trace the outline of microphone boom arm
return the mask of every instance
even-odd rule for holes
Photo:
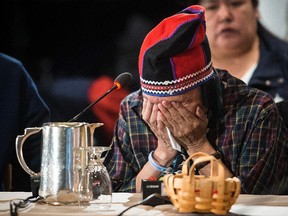
[[[106,96],[111,92],[116,89],[118,89],[122,88],[128,84],[132,78],[132,75],[130,73],[126,72],[121,74],[114,80],[114,85],[108,91],[95,101],[89,105],[82,111],[78,114],[68,121],[69,122],[75,121],[89,109]]]
[[[81,116],[89,109],[93,106],[99,101],[107,95],[114,90],[118,88],[118,87],[115,83],[114,86],[110,89],[104,94],[95,101],[89,105],[81,112],[68,121],[69,122],[75,121]]]

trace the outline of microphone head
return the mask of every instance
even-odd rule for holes
[[[132,75],[128,72],[125,72],[117,76],[115,80],[114,81],[114,85],[118,86],[117,87],[117,89],[119,89],[125,87],[132,79]]]

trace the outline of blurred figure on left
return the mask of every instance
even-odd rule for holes
[[[23,191],[31,191],[30,180],[30,176],[23,170],[18,161],[15,149],[15,142],[17,135],[21,135],[24,133],[24,129],[30,127],[41,127],[43,123],[50,120],[50,111],[46,104],[40,96],[34,82],[20,61],[12,57],[2,53],[0,53],[0,78],[1,82],[0,91],[0,103],[1,101],[0,112],[1,117],[0,124],[0,150],[0,191],[6,190]],[[35,135],[24,144],[23,149],[24,158],[28,166],[36,172],[40,171],[41,151],[41,137]],[[6,182],[8,174],[9,176],[9,180],[11,180],[8,189]]]

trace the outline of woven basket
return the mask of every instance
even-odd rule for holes
[[[194,212],[203,213],[226,214],[237,199],[240,192],[240,181],[237,177],[229,178],[225,178],[224,168],[222,164],[217,161],[214,156],[210,156],[205,153],[200,152],[192,155],[184,162],[182,169],[182,173],[174,174],[166,174],[163,179],[166,194],[177,209],[178,212],[185,213],[190,213]],[[202,175],[195,175],[195,166],[199,163],[205,162],[210,160],[211,166],[211,172],[209,178]],[[188,168],[189,163],[195,156],[196,158],[190,168]],[[217,170],[213,172],[212,167],[217,166]]]

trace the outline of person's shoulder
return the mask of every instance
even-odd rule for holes
[[[124,101],[139,101],[142,97],[141,90],[136,90],[138,91],[134,91],[127,95],[123,100]]]
[[[229,71],[222,69],[215,69],[216,72],[217,70],[217,75],[218,77],[221,81],[225,88],[230,89],[228,88],[232,88],[233,90],[245,88],[248,86],[241,80],[232,75]]]
[[[121,103],[122,105],[125,104],[130,104],[128,105],[132,107],[135,106],[139,106],[140,102],[141,104],[142,99],[142,95],[141,90],[137,90],[137,91],[132,92],[123,99]]]
[[[26,80],[30,80],[32,79],[29,73],[24,66],[21,60],[7,54],[1,53],[0,54],[0,72],[1,78],[5,78],[12,79],[15,81],[17,80],[21,80],[25,79]]]
[[[1,64],[8,65],[22,66],[22,62],[14,57],[11,56],[0,52],[0,60]]]
[[[256,88],[249,86],[243,82],[243,81],[231,75],[228,71],[222,70],[217,69],[218,75],[223,85],[223,96],[227,103],[231,105],[241,104],[242,105],[246,104],[247,105],[261,105],[265,104],[274,103],[274,100],[272,96],[266,92]]]
[[[284,41],[286,40],[280,38],[273,34],[268,30],[259,22],[258,25],[258,30],[257,32],[259,36],[261,41],[272,50],[274,50],[281,54],[285,54],[285,55],[288,59],[288,41]]]
[[[22,62],[16,58],[6,54],[2,53],[0,53],[0,67],[1,77],[9,77],[15,79],[15,77],[29,77],[29,75],[24,66]]]

